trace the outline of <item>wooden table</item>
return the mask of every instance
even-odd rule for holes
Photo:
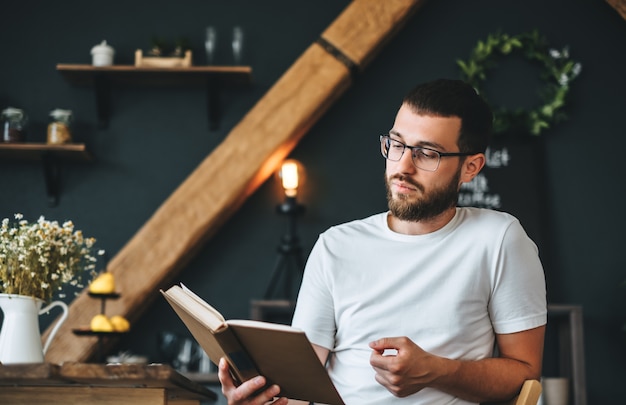
[[[24,364],[0,365],[0,404],[7,405],[18,404],[22,405],[35,404],[58,405],[76,404],[97,405],[117,405],[121,404],[144,405],[185,405],[200,404],[200,401],[214,401],[218,398],[215,393],[204,386],[190,381],[168,365],[154,364],[150,365],[65,363],[61,365],[46,363]]]

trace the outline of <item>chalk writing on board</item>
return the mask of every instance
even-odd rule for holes
[[[487,175],[485,170],[476,176],[471,182],[462,184],[459,195],[458,206],[470,206],[495,209],[502,208],[502,198],[498,192],[490,189]],[[505,147],[494,149],[490,147],[486,151],[486,167],[490,169],[499,169],[508,167],[511,160],[509,150]]]
[[[498,168],[508,166],[511,159],[508,149],[505,147],[494,150],[491,149],[491,147],[488,147],[485,154],[486,156],[486,166],[489,168]]]

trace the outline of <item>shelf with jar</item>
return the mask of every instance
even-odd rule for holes
[[[93,160],[93,156],[87,149],[85,144],[72,142],[71,129],[72,113],[68,110],[55,109],[50,113],[51,121],[47,128],[47,142],[27,142],[26,129],[28,118],[23,110],[12,107],[9,107],[2,111],[0,118],[2,133],[0,144],[0,160],[5,161],[9,160],[22,161],[39,161],[43,163],[44,175],[49,204],[53,206],[58,205],[61,177],[61,163],[65,161],[86,162]]]
[[[207,91],[207,111],[210,129],[217,129],[219,125],[220,111],[220,94],[225,88],[246,86],[250,85],[252,70],[250,66],[208,66],[166,67],[122,65],[99,66],[75,64],[57,64],[57,70],[66,80],[70,84],[77,87],[93,87],[95,91],[97,113],[99,126],[107,129],[110,117],[111,87],[176,87],[199,88]]]

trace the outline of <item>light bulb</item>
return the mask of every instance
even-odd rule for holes
[[[282,181],[282,185],[288,198],[297,196],[297,189],[299,185],[299,170],[298,163],[293,160],[288,160],[283,163],[279,174]]]

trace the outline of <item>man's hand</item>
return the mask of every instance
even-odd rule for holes
[[[428,353],[406,337],[395,337],[393,338],[382,338],[369,344],[373,351],[370,359],[370,363],[376,372],[375,379],[396,397],[405,397],[417,392],[433,383],[443,370],[441,358]]]
[[[274,405],[286,405],[289,401],[285,398],[277,398],[274,402],[270,402],[279,394],[280,389],[277,385],[273,385],[260,392],[257,392],[266,385],[266,381],[264,377],[258,376],[237,386],[230,373],[228,364],[223,357],[220,361],[218,371],[218,377],[222,387],[222,392],[227,399],[228,405],[260,405],[270,403]]]
[[[373,351],[369,362],[376,372],[375,380],[396,396],[405,397],[421,390],[426,387],[431,387],[472,402],[493,402],[507,400],[517,394],[524,381],[528,379],[538,379],[541,374],[545,325],[536,328],[509,334],[497,334],[496,339],[500,357],[477,360],[461,360],[444,358],[425,351],[407,337],[381,338],[369,344]]]

